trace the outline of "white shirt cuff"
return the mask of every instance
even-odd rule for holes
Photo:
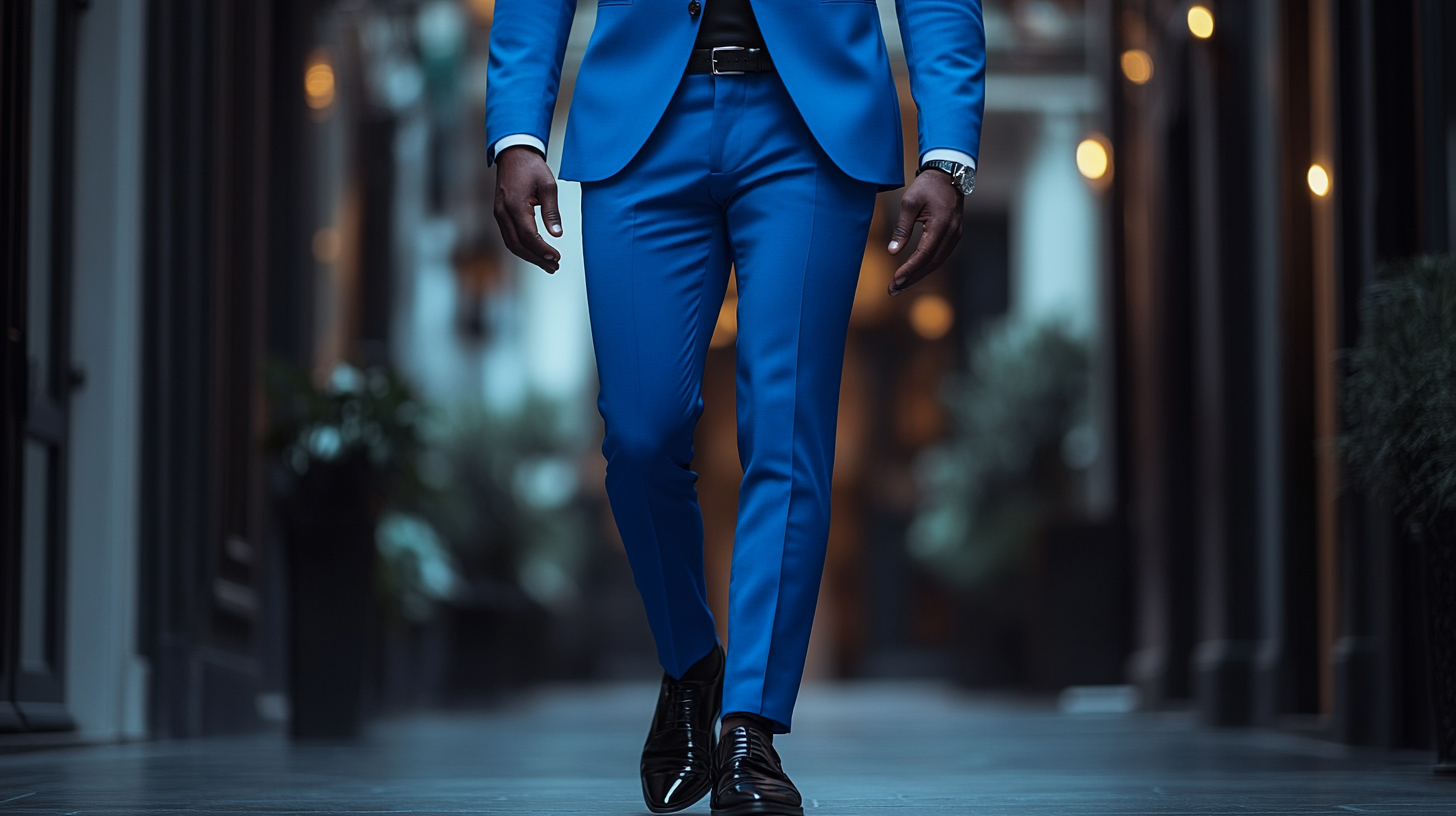
[[[968,154],[957,150],[943,148],[935,148],[927,151],[921,155],[919,164],[923,166],[927,161],[940,160],[950,161],[969,166],[972,170],[976,170],[976,160]]]
[[[521,133],[504,136],[497,140],[491,148],[491,158],[498,156],[504,149],[515,146],[528,146],[535,149],[545,156],[546,152],[546,146],[540,139],[529,134]]]

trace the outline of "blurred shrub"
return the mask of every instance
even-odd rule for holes
[[[572,604],[591,540],[585,515],[576,505],[582,440],[561,417],[562,407],[537,400],[508,415],[475,408],[425,410],[402,379],[386,368],[359,369],[340,364],[321,385],[298,367],[273,360],[265,371],[270,419],[265,446],[281,466],[275,489],[282,497],[293,494],[298,479],[323,464],[366,463],[377,491],[377,505],[360,511],[378,514],[379,581],[393,618],[414,621],[425,620],[439,601],[492,604],[485,596],[521,591],[547,609]]]
[[[1450,256],[1425,256],[1382,268],[1379,280],[1369,288],[1362,302],[1363,326],[1359,345],[1349,357],[1350,370],[1344,386],[1344,407],[1349,428],[1341,443],[1356,484],[1389,492],[1398,502],[1397,509],[1424,520],[1443,511],[1456,510],[1456,259]]]
[[[315,463],[344,461],[357,456],[366,458],[379,477],[412,480],[414,459],[421,445],[421,410],[407,384],[390,370],[379,366],[362,371],[344,363],[335,367],[324,384],[317,384],[303,368],[273,359],[265,367],[265,392],[269,401],[269,427],[264,447],[295,475],[306,474]]]
[[[417,465],[422,488],[404,507],[432,525],[478,595],[489,586],[507,584],[519,587],[536,603],[557,610],[576,601],[579,579],[590,553],[590,526],[578,500],[582,442],[561,417],[563,407],[539,400],[527,402],[522,409],[505,415],[476,408],[456,410],[432,424]]]
[[[1088,422],[1089,354],[1085,344],[1055,325],[1027,326],[1004,322],[985,332],[971,348],[969,372],[948,377],[941,392],[953,425],[947,440],[923,453],[916,466],[924,500],[907,534],[910,554],[952,585],[970,589],[1017,568],[1039,524],[1074,507],[1076,475],[1095,459],[1097,442]]]
[[[406,621],[423,622],[433,614],[436,604],[456,598],[464,588],[455,557],[429,522],[419,516],[391,510],[383,515],[376,530],[376,544],[380,559],[379,585],[386,599],[392,601],[391,610]]]
[[[376,576],[389,619],[420,621],[429,617],[435,602],[452,596],[459,584],[452,557],[440,545],[439,536],[424,518],[400,513],[398,508],[416,503],[428,492],[419,479],[418,466],[428,430],[428,418],[406,382],[390,369],[379,367],[361,370],[346,364],[337,365],[321,385],[302,368],[273,359],[265,367],[265,388],[269,410],[269,426],[264,446],[276,461],[272,479],[275,495],[292,506],[294,514],[326,514],[338,508],[320,507],[322,484],[358,478],[365,487],[362,506],[350,508],[372,523],[378,519],[374,534],[378,554]]]

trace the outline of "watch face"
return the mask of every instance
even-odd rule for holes
[[[963,195],[969,195],[975,188],[975,169],[955,162],[944,160],[933,160],[925,163],[922,169],[932,168],[940,170],[949,175],[953,186]]]
[[[973,192],[975,185],[975,172],[969,168],[962,167],[958,173],[954,177],[960,192],[964,195],[969,195]]]

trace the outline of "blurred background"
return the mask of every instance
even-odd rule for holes
[[[0,11],[0,267],[6,320],[0,540],[0,746],[187,736],[287,727],[298,737],[350,736],[372,717],[493,704],[539,682],[653,679],[661,671],[606,500],[574,184],[563,184],[562,270],[551,277],[506,253],[493,220],[483,124],[492,0],[9,0]],[[979,177],[959,250],[945,268],[900,299],[884,294],[894,263],[884,250],[900,193],[881,195],[854,304],[841,397],[831,542],[807,671],[810,680],[928,676],[970,687],[1059,696],[1064,709],[1193,709],[1208,725],[1263,725],[1395,748],[1431,744],[1431,704],[1420,563],[1389,500],[1350,486],[1340,462],[1342,352],[1360,339],[1359,299],[1382,261],[1452,249],[1456,227],[1456,10],[1441,0],[984,0],[989,66]],[[710,599],[723,625],[739,469],[734,431],[735,299],[731,287],[709,350],[694,467],[704,510]],[[596,2],[579,0],[550,149],[553,167]],[[879,2],[910,146],[916,122],[892,0]]]

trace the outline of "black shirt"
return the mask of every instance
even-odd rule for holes
[[[750,0],[703,0],[703,17],[694,47],[699,49],[723,46],[741,46],[755,48],[764,48],[763,38],[750,4]]]

